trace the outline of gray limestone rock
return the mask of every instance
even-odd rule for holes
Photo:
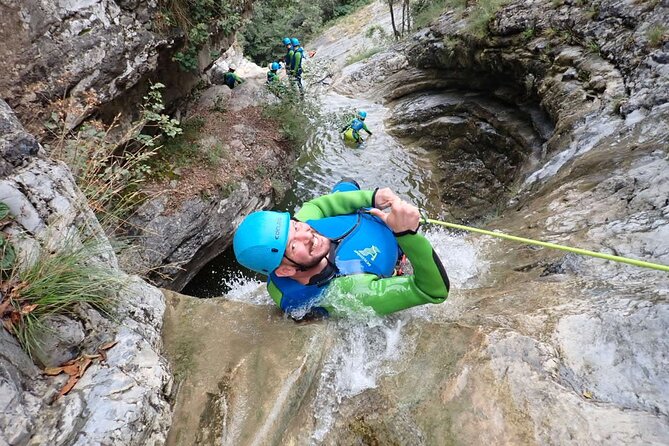
[[[70,393],[54,401],[66,380],[66,376],[47,377],[42,375],[33,362],[3,328],[0,333],[0,444],[23,445],[54,444],[121,444],[128,445],[163,444],[170,419],[170,409],[167,399],[171,391],[171,377],[166,363],[160,354],[161,343],[160,332],[165,304],[161,291],[134,277],[128,276],[118,269],[116,258],[103,232],[66,166],[38,157],[32,157],[15,166],[11,175],[0,179],[0,200],[9,205],[13,220],[3,231],[15,246],[23,263],[31,263],[40,252],[57,250],[65,244],[76,244],[87,238],[96,238],[102,247],[88,260],[107,268],[125,284],[118,292],[118,309],[114,320],[105,319],[93,309],[81,307],[66,315],[53,316],[44,321],[49,330],[43,333],[43,352],[37,357],[46,365],[55,366],[82,354],[96,355],[98,348],[112,340],[117,342],[107,353],[106,361],[95,360]],[[30,139],[13,116],[7,116],[12,128],[4,127],[20,138]],[[2,152],[2,162],[7,161],[7,152]]]

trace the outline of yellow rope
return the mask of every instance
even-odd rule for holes
[[[636,266],[669,272],[669,266],[661,264],[654,263],[618,256],[591,251],[552,243],[534,240],[486,230],[431,219],[424,217],[424,220],[428,223],[435,224],[455,229],[478,233],[504,239],[510,240],[527,244],[541,246],[593,257],[629,264]]]

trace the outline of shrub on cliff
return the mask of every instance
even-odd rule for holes
[[[285,37],[297,37],[303,41],[317,33],[327,22],[351,13],[357,8],[370,2],[367,0],[318,0],[314,2],[306,2],[298,0],[259,0],[254,5],[252,20],[245,24],[239,36],[245,55],[258,64],[264,65],[283,56],[286,51],[280,40]]]

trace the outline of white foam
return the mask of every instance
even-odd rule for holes
[[[227,284],[230,288],[230,291],[226,294],[226,298],[230,300],[249,303],[257,305],[274,305],[273,301],[267,292],[265,283],[248,277],[239,272],[226,279]]]

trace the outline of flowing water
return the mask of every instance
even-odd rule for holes
[[[390,187],[399,195],[427,211],[431,215],[439,215],[441,211],[437,182],[439,174],[434,165],[434,154],[417,148],[406,148],[385,132],[383,122],[389,112],[385,107],[367,100],[351,98],[328,92],[322,96],[307,98],[311,102],[309,108],[315,113],[311,118],[312,128],[305,130],[311,133],[297,159],[294,181],[283,200],[275,209],[293,213],[304,202],[329,192],[336,183],[343,178],[353,178],[364,188]],[[233,253],[229,250],[204,268],[184,290],[185,294],[201,297],[212,297],[230,293],[243,278],[259,280],[263,279],[238,268]],[[367,110],[368,116],[365,122],[373,135],[369,136],[363,131],[364,142],[360,145],[344,143],[339,131],[347,117],[358,110]]]
[[[301,325],[278,317],[262,279],[240,270],[229,251],[206,267],[183,292],[187,294],[248,303],[241,310],[227,302],[210,302],[194,325],[205,326],[212,318],[217,340],[225,333],[226,343],[207,342],[209,383],[216,383],[225,400],[225,417],[207,407],[201,417],[213,420],[223,433],[222,444],[348,444],[345,431],[364,434],[371,424],[383,439],[385,422],[372,417],[390,415],[394,433],[408,432],[401,444],[451,444],[451,438],[488,440],[477,443],[526,444],[545,423],[559,430],[570,424],[578,427],[555,438],[564,439],[589,429],[591,420],[613,420],[606,407],[591,403],[592,389],[609,378],[588,381],[588,373],[580,373],[580,349],[602,348],[597,321],[604,310],[603,322],[618,317],[607,301],[584,317],[585,303],[621,293],[607,282],[585,281],[580,276],[550,272],[560,268],[569,269],[573,259],[536,253],[535,249],[454,234],[436,226],[423,229],[448,271],[452,292],[445,304],[420,306],[381,318],[363,310],[346,318]],[[349,97],[329,91],[320,72],[312,77],[320,81],[307,85],[306,109],[313,110],[307,143],[300,149],[292,187],[277,209],[293,212],[305,201],[325,193],[342,177],[354,178],[364,188],[389,187],[437,218],[445,213],[438,184],[443,180],[437,152],[406,146],[385,131],[384,124],[392,111],[368,98]],[[540,166],[541,146],[533,144],[528,163],[536,173],[516,187],[528,188],[541,179],[552,175],[575,155],[586,153],[613,132],[614,122],[598,119],[590,122],[579,140]],[[539,134],[541,142],[553,130],[532,110],[517,114],[470,93],[440,92],[440,96],[419,92],[403,99],[405,104],[445,103],[454,100],[470,101],[502,120],[507,116],[527,116],[527,126],[513,126],[519,135]],[[556,201],[549,195],[531,209],[510,213],[510,228],[530,228],[538,218],[551,222],[553,208],[567,205],[569,196]],[[347,146],[338,134],[345,117],[362,108],[368,112],[366,123],[373,133],[361,146]],[[319,57],[343,57],[357,45],[353,33],[341,44],[336,41],[347,29],[341,28],[320,39]],[[563,360],[571,350],[581,382]],[[222,332],[215,311],[223,318],[228,310],[230,330]],[[199,396],[205,387],[196,377],[191,392]],[[606,374],[610,368],[593,361],[596,373]],[[226,354],[231,358],[220,364],[234,364],[230,372],[217,362]],[[621,375],[635,369],[620,362]],[[366,19],[371,23],[382,19],[372,13]],[[359,413],[371,414],[369,419],[360,421]],[[555,330],[558,321],[570,330]],[[625,290],[631,296],[649,292]],[[406,407],[387,406],[398,400]],[[193,413],[186,405],[184,420]],[[234,381],[231,391],[224,380]],[[415,422],[424,416],[426,425]],[[572,221],[561,217],[562,225]],[[626,287],[631,283],[623,273]]]
[[[429,215],[438,216],[443,212],[438,186],[441,173],[436,166],[438,154],[415,147],[405,147],[385,131],[384,121],[389,115],[389,109],[367,99],[348,97],[314,86],[307,95],[308,109],[313,110],[308,140],[299,153],[292,186],[276,209],[293,213],[303,202],[328,192],[342,178],[353,178],[364,188],[390,187],[400,196],[426,210]],[[411,319],[438,320],[455,318],[449,301],[443,305],[418,307],[381,319],[370,312],[352,314],[350,318],[326,321],[329,338],[335,340],[324,357],[317,383],[317,398],[312,409],[315,424],[311,437],[311,444],[319,444],[331,430],[341,402],[376,386],[379,378],[397,373],[411,360],[416,333],[405,333],[404,328]],[[203,269],[185,289],[183,293],[201,297],[225,296],[229,299],[260,305],[274,305],[266,291],[262,277],[240,270],[230,249]],[[479,252],[480,248],[467,239],[453,235],[440,228],[428,228],[426,234],[446,267],[453,289],[458,290],[474,286],[478,277],[485,272],[486,265]],[[358,146],[344,143],[339,131],[343,123],[358,110],[365,110],[368,114],[365,122],[374,135],[369,136],[363,131],[364,143]],[[271,419],[258,429],[252,444],[262,444]]]
[[[390,187],[402,197],[425,209],[430,215],[439,215],[441,211],[437,182],[440,174],[435,167],[432,153],[405,147],[385,132],[383,122],[389,112],[385,107],[362,99],[350,98],[333,93],[327,93],[319,97],[309,99],[318,114],[312,117],[311,133],[298,158],[294,184],[278,209],[294,212],[302,202],[329,192],[333,185],[342,178],[349,177],[358,181],[363,188]],[[328,324],[329,338],[336,340],[323,359],[322,371],[318,381],[318,401],[312,415],[317,420],[311,441],[317,445],[330,430],[340,402],[374,387],[380,377],[395,374],[403,362],[411,359],[414,339],[402,329],[411,318],[432,319],[448,318],[451,311],[447,303],[440,306],[428,306],[411,309],[390,317],[380,318],[368,313],[353,315],[348,319],[324,322]],[[230,251],[226,252],[203,270],[185,290],[186,294],[207,297],[226,295],[227,299],[241,301],[258,305],[274,305],[266,291],[261,277],[251,276],[238,268]],[[477,277],[485,271],[485,263],[479,256],[479,248],[466,239],[452,235],[440,228],[428,228],[426,234],[443,261],[454,289],[461,289],[473,286]],[[345,144],[338,131],[344,118],[357,110],[365,110],[369,114],[366,123],[373,134],[359,146]],[[261,444],[264,429],[260,429],[256,441]]]

